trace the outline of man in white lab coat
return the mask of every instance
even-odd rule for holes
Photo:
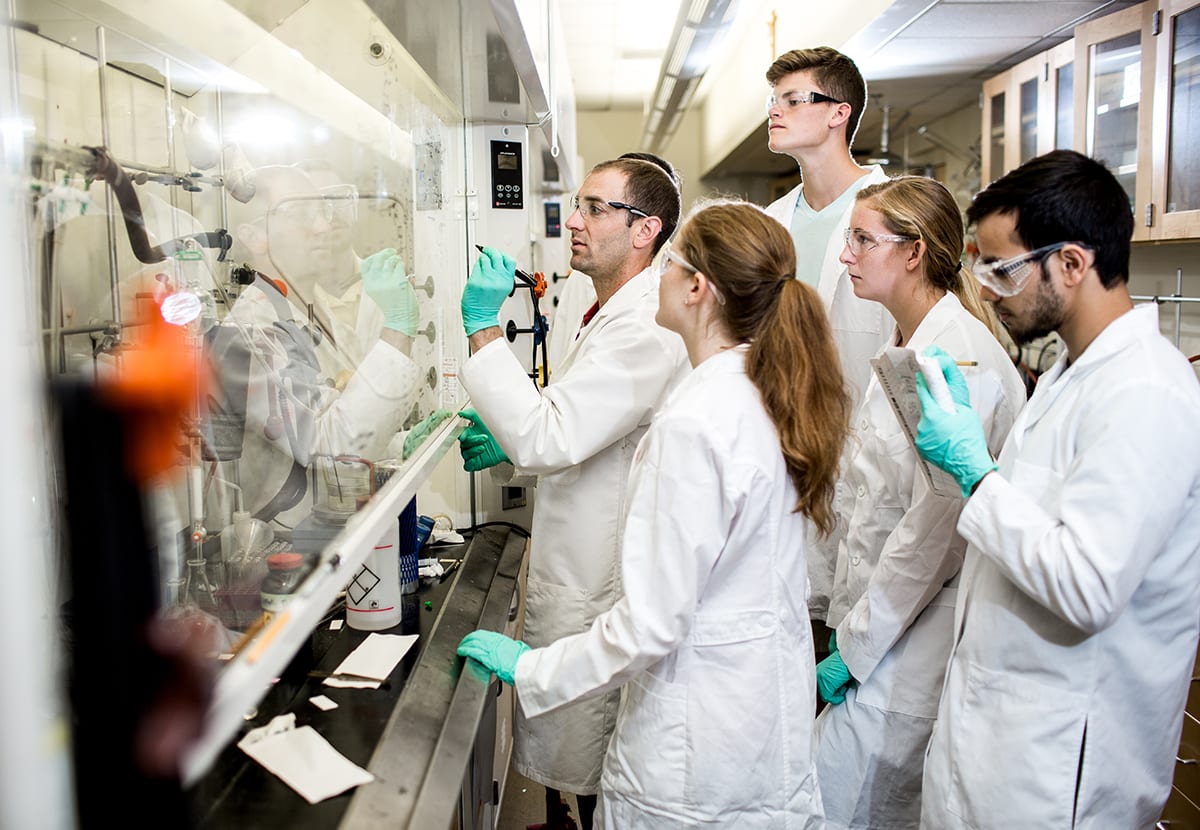
[[[852,399],[852,412],[861,404],[871,373],[869,361],[888,340],[895,323],[881,304],[856,298],[839,257],[858,190],[888,178],[880,166],[860,167],[849,152],[866,103],[866,83],[852,59],[828,47],[791,51],[777,58],[765,75],[772,88],[767,103],[769,149],[793,157],[800,167],[804,181],[766,209],[791,231],[797,249],[797,277],[816,287],[830,317],[842,367]],[[838,543],[846,528],[840,527],[824,539],[813,535],[807,546],[811,593],[809,604],[812,620],[826,621],[837,559]],[[828,633],[821,624],[814,633],[818,654],[827,651]]]
[[[1066,346],[1017,419],[996,463],[984,449],[978,420],[962,396],[952,414],[924,395],[918,450],[952,473],[970,495],[956,527],[969,544],[956,607],[955,644],[925,765],[922,827],[1138,829],[1153,826],[1169,793],[1200,625],[1200,386],[1183,356],[1159,334],[1155,306],[1133,308],[1127,288],[1131,217],[1127,194],[1102,164],[1071,151],[1054,151],[1014,170],[978,194],[967,215],[976,226],[980,258],[973,268],[983,292],[1018,343],[1056,331]],[[962,380],[951,358],[939,356],[952,393]]]
[[[641,159],[619,159],[599,164],[585,178],[566,226],[571,234],[571,268],[590,275],[597,300],[576,324],[579,332],[545,389],[537,391],[502,337],[496,313],[512,287],[512,259],[487,248],[474,267],[461,301],[472,353],[460,373],[478,416],[461,440],[467,469],[475,471],[511,460],[517,471],[538,475],[528,579],[524,640],[537,647],[587,630],[592,620],[612,606],[621,594],[618,547],[634,450],[656,411],[689,368],[680,339],[656,324],[657,283],[650,269],[651,260],[679,224],[680,198],[676,183],[662,168]],[[589,828],[604,756],[616,719],[620,692],[614,691],[532,720],[517,712],[513,763],[518,772],[548,787],[548,827],[569,826],[558,807],[558,791],[580,794],[580,819]]]

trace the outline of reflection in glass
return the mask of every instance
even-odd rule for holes
[[[1195,140],[1194,128],[1200,129],[1200,90],[1196,89],[1200,81],[1200,6],[1178,15],[1174,21],[1174,35],[1172,45],[1172,78],[1169,159],[1166,212],[1200,210],[1200,149]]]
[[[1055,73],[1056,93],[1055,138],[1054,149],[1072,149],[1074,138],[1074,63],[1068,63],[1057,68]]]
[[[991,100],[991,132],[990,137],[991,157],[989,174],[991,181],[1000,178],[1005,172],[1004,156],[1005,138],[1005,118],[1004,114],[1005,104],[1005,93],[1001,92],[993,96]]]
[[[201,610],[223,626],[222,651],[262,619],[262,583],[280,556],[304,558],[292,576],[306,577],[357,508],[378,490],[380,470],[397,470],[442,420],[436,297],[449,304],[453,292],[434,290],[440,275],[465,271],[463,228],[453,198],[464,156],[462,120],[435,88],[408,70],[400,44],[390,50],[396,60],[349,76],[352,91],[319,74],[321,26],[297,26],[286,51],[261,28],[245,34],[260,38],[227,67],[256,81],[217,89],[212,77],[110,28],[102,98],[97,50],[54,40],[58,30],[12,32],[22,80],[20,106],[27,147],[33,271],[45,363],[50,374],[78,377],[117,376],[123,369],[116,349],[147,349],[145,320],[158,314],[186,333],[189,364],[200,367],[170,459],[174,466],[146,496],[155,531],[161,605]],[[134,206],[132,215],[121,202],[110,217],[106,202],[118,185]],[[97,177],[94,152],[107,138],[108,177]],[[294,78],[318,78],[324,86],[319,97]],[[369,16],[366,5],[349,3],[338,14]],[[65,4],[54,12],[66,21],[79,17]],[[321,15],[311,3],[296,14]],[[268,65],[256,60],[264,51],[275,57]]]
[[[1038,120],[1038,80],[1034,78],[1021,83],[1019,94],[1020,98],[1020,163],[1023,164],[1037,155]]]
[[[1102,162],[1116,177],[1129,196],[1131,208],[1134,204],[1138,145],[1138,116],[1141,86],[1141,55],[1140,32],[1132,32],[1091,47],[1091,76],[1089,86],[1089,147],[1091,155]]]

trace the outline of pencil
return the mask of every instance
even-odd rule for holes
[[[973,367],[978,365],[977,361],[957,361],[956,364],[958,366]]]

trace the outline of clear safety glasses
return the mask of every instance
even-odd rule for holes
[[[661,280],[672,261],[691,273],[699,273],[699,269],[692,265],[672,250],[670,243],[667,243],[661,251],[655,267],[655,278]],[[726,301],[710,279],[706,279],[707,285],[713,296],[720,305],[724,305]]]
[[[978,259],[972,266],[972,273],[979,283],[1000,297],[1009,297],[1019,294],[1034,273],[1034,264],[1043,265],[1047,258],[1069,244],[1074,244],[1091,250],[1090,246],[1071,242],[1060,242],[1049,245],[1007,259],[984,262]]]
[[[269,210],[268,219],[271,224],[279,224],[295,227],[307,228],[319,220],[334,224],[350,224],[356,221],[358,196],[356,188],[348,185],[323,188],[317,195],[288,197],[280,201]]]
[[[611,213],[605,209],[605,205],[618,210],[628,210],[634,217],[649,218],[648,213],[632,205],[623,202],[612,200],[602,200],[591,198],[585,198],[582,202],[577,195],[572,197],[572,203],[573,209],[579,211],[585,219],[599,219]]]
[[[912,241],[916,241],[916,237],[885,234],[872,234],[860,228],[847,228],[844,232],[844,239],[852,254],[857,257],[877,247],[881,243],[885,242],[898,243]]]
[[[778,108],[783,111],[792,111],[803,105],[818,103],[831,103],[838,104],[845,103],[832,97],[819,92],[811,91],[794,91],[785,94],[778,99],[773,91],[767,95],[766,104],[766,109],[769,113],[773,109]]]

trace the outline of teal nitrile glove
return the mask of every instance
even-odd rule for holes
[[[832,653],[837,651],[836,638],[836,629],[832,629],[829,637],[828,648],[829,652]]]
[[[980,420],[971,407],[966,383],[953,358],[943,350],[935,346],[927,349],[926,354],[938,360],[957,411],[951,413],[946,411],[933,399],[923,376],[918,375],[917,386],[922,412],[915,444],[920,454],[930,462],[950,473],[959,484],[964,498],[969,497],[975,485],[988,473],[998,469],[988,449]]]
[[[499,326],[498,313],[501,306],[514,289],[516,264],[512,258],[492,248],[484,247],[480,256],[474,264],[461,297],[461,308],[465,331],[468,336],[488,327]]]
[[[364,291],[379,307],[383,313],[385,327],[411,337],[415,336],[419,323],[419,303],[413,286],[405,271],[404,263],[395,248],[385,248],[365,258],[360,265]]]
[[[512,463],[474,409],[468,408],[457,413],[473,423],[459,435],[460,450],[464,463],[464,469],[469,472],[477,472],[504,463]]]
[[[449,410],[441,409],[435,411],[413,427],[406,436],[402,448],[402,460],[409,458],[413,451],[443,422],[452,415]]]
[[[523,642],[492,631],[478,630],[467,634],[458,646],[457,653],[461,656],[473,658],[504,682],[513,685],[517,662],[521,655],[530,650],[529,646]]]
[[[844,702],[847,690],[854,679],[840,655],[835,649],[830,655],[819,663],[816,668],[817,687],[821,698],[834,705]]]

